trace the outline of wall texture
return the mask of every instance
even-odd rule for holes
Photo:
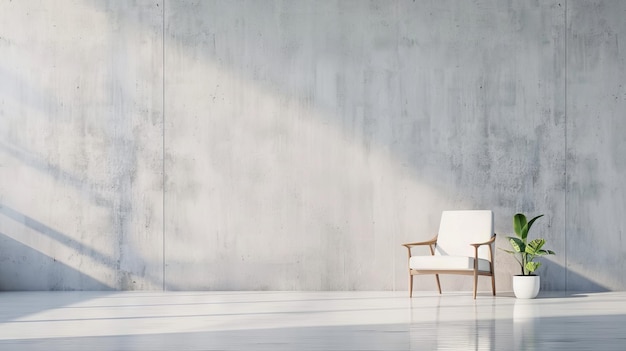
[[[55,3],[44,1],[1,1],[0,6],[0,288],[5,289],[151,289],[162,287],[163,257],[163,160],[162,155],[163,101],[162,76],[163,60],[162,9],[151,3],[102,2],[70,1]]]
[[[84,1],[45,2],[0,0],[0,289],[22,289],[403,290],[407,287],[405,242],[428,239],[435,234],[442,209],[493,209],[499,238],[497,246],[505,247],[513,213],[546,214],[535,226],[535,235],[545,236],[557,255],[546,260],[541,270],[545,290],[625,290],[624,197],[620,176],[626,166],[626,119],[622,117],[626,101],[626,54],[620,51],[620,40],[626,33],[624,2],[554,1],[520,2],[498,1],[138,1],[134,2]],[[514,259],[498,251],[497,282],[499,290],[510,290],[510,275],[517,272]],[[443,277],[444,290],[470,290],[472,282],[468,277]],[[416,278],[416,289],[434,290],[433,277]]]
[[[626,24],[623,19],[626,14],[626,2],[585,2],[581,1],[570,4],[568,13],[567,80],[567,195],[566,210],[568,219],[564,235],[567,248],[567,261],[566,282],[569,289],[588,289],[588,284],[584,277],[608,289],[617,290],[626,289],[626,215],[626,190],[623,185],[626,172],[626,52],[623,40],[626,34]]]

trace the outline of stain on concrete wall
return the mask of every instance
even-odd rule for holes
[[[621,228],[618,214],[624,203],[618,175],[624,167],[619,107],[624,55],[619,50],[622,5],[613,2],[399,1],[295,1],[172,1],[158,2],[77,1],[60,6],[39,2],[0,2],[0,244],[0,287],[4,289],[80,289],[341,290],[404,290],[406,286],[406,254],[400,243],[431,238],[437,230],[440,213],[446,209],[488,208],[495,211],[499,246],[505,246],[513,213],[545,214],[535,228],[558,254],[544,262],[542,283],[546,289],[620,289],[626,285],[611,269],[624,266],[620,260]],[[517,272],[514,259],[497,251],[497,286],[510,291],[510,275]],[[613,248],[614,258],[591,258],[582,244],[587,237],[597,238],[596,249]],[[445,290],[470,290],[471,278],[447,277],[441,281]],[[416,280],[416,289],[434,290],[434,278]],[[49,278],[33,282],[32,272]]]

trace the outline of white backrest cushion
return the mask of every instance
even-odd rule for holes
[[[474,247],[469,245],[473,243],[482,243],[490,240],[494,232],[493,225],[493,213],[489,210],[469,210],[465,211],[445,211],[442,213],[435,254],[438,255],[463,256],[474,257]],[[487,246],[484,246],[479,249],[479,258],[490,259]]]

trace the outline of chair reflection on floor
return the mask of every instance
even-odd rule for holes
[[[409,330],[410,336],[410,350],[486,350],[491,351],[504,348],[496,348],[496,321],[493,317],[495,310],[495,304],[475,305],[470,310],[465,306],[460,309],[458,296],[452,297],[439,297],[437,301],[432,301],[432,309],[425,310],[423,301],[415,309],[411,303],[411,313]],[[510,345],[510,340],[506,340],[506,345]],[[428,314],[427,318],[424,314]]]

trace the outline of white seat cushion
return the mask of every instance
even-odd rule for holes
[[[438,256],[413,256],[410,258],[409,265],[411,269],[420,270],[473,270],[474,266],[474,258],[465,256]],[[489,272],[490,268],[489,261],[484,259],[478,258],[478,270]]]

